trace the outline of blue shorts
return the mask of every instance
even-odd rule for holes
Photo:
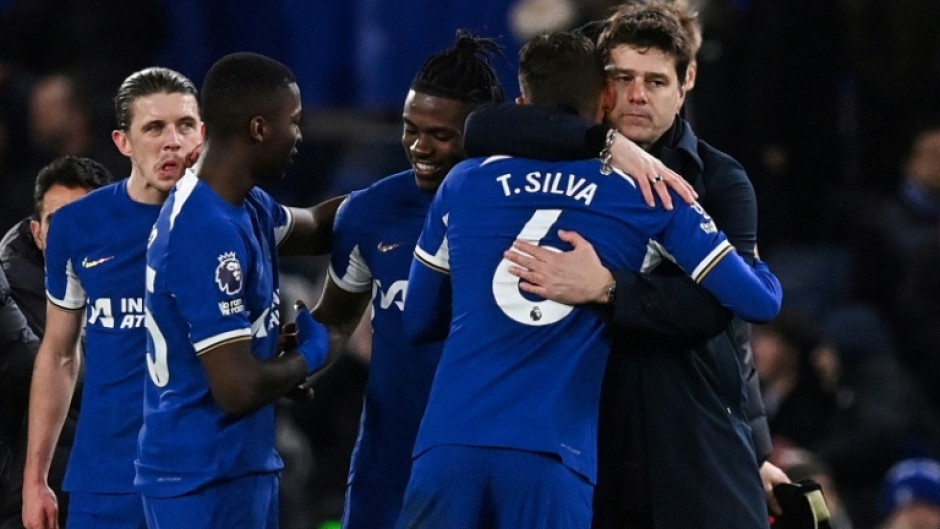
[[[533,529],[589,529],[591,525],[593,485],[583,477],[564,465],[553,455],[512,449],[465,446],[438,446],[425,452],[415,459],[401,514],[396,527],[400,529],[483,529],[515,529],[522,527]]]
[[[115,494],[70,492],[69,507],[66,525],[67,529],[147,529],[141,495],[137,493],[123,494]]]
[[[277,473],[246,476],[219,483],[215,483],[194,492],[175,497],[162,498],[143,496],[143,503],[149,529],[229,529],[233,528],[256,529],[277,529],[279,525],[279,479]]]
[[[387,483],[366,483],[359,481],[354,481],[347,486],[342,523],[342,529],[393,529],[401,511],[405,489],[403,485]]]

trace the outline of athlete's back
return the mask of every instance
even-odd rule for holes
[[[678,205],[674,211],[649,208],[631,179],[619,173],[602,175],[599,160],[559,163],[494,157],[466,161],[456,166],[441,187],[416,250],[417,257],[426,264],[449,272],[453,298],[452,323],[414,454],[438,445],[468,445],[512,448],[557,454],[565,464],[593,482],[596,473],[595,448],[598,398],[609,342],[600,312],[591,306],[573,307],[524,295],[518,288],[518,279],[508,273],[509,263],[501,255],[518,238],[563,250],[557,229],[575,230],[593,243],[606,267],[642,269],[650,240],[658,241],[692,277],[701,277],[733,250],[701,208]],[[406,307],[422,304],[421,283],[411,284]],[[767,291],[755,277],[751,293],[756,300]],[[406,322],[409,326],[420,326],[423,315]],[[408,311],[405,318],[412,318],[417,312]]]

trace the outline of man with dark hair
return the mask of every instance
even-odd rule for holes
[[[415,251],[404,315],[405,331],[416,342],[448,334],[414,450],[415,459],[398,528],[589,528],[591,523],[591,504],[597,472],[597,420],[602,378],[610,343],[601,313],[590,307],[575,307],[523,294],[502,253],[514,239],[524,239],[539,249],[566,247],[555,229],[579,229],[595,240],[603,262],[619,268],[638,270],[646,263],[650,241],[737,314],[763,322],[775,316],[781,302],[780,284],[761,261],[751,266],[741,259],[700,206],[679,202],[673,211],[649,208],[633,178],[621,172],[609,172],[602,161],[553,162],[497,156],[467,160],[454,167],[435,196]],[[587,118],[599,119],[609,105],[604,76],[592,43],[581,35],[562,33],[534,37],[519,52],[523,99],[537,105],[569,107]],[[562,94],[553,86],[575,86],[580,82],[590,89]]]
[[[90,159],[67,156],[55,160],[40,171],[36,179],[34,198],[35,214],[21,221],[8,232],[0,243],[0,262],[9,282],[7,288],[35,335],[42,339],[45,324],[44,252],[47,231],[53,215],[59,208],[84,196],[89,192],[111,181],[111,175],[104,166]],[[29,366],[25,372],[9,371],[3,375],[0,385],[16,389],[22,398],[10,399],[6,405],[11,417],[19,417],[19,424],[8,441],[0,442],[0,460],[6,462],[3,469],[3,481],[9,484],[1,510],[11,514],[10,523],[22,528],[22,481],[27,447],[26,426],[29,382],[36,351],[34,350],[28,357],[8,360],[16,365]],[[49,479],[60,505],[59,522],[64,525],[67,513],[68,497],[61,489],[78,417],[79,399],[74,397],[55,448]],[[6,523],[0,518],[0,526]]]
[[[367,188],[351,194],[337,215],[331,264],[321,299],[313,313],[330,328],[336,349],[345,345],[372,299],[372,354],[359,434],[350,467],[343,521],[344,529],[392,529],[397,520],[411,468],[411,453],[442,346],[440,342],[411,347],[403,336],[401,314],[414,247],[434,193],[451,167],[466,157],[462,145],[462,130],[467,113],[481,104],[503,100],[503,91],[490,61],[497,48],[494,41],[459,32],[453,46],[431,56],[415,76],[404,103],[402,144],[412,167],[407,171],[392,175]]]
[[[205,120],[205,144],[196,173],[186,173],[164,205],[150,235],[146,257],[147,367],[143,426],[140,432],[135,484],[142,494],[148,527],[233,527],[278,528],[278,475],[283,464],[275,448],[274,402],[326,362],[329,334],[305,309],[298,312],[298,350],[278,356],[279,308],[276,247],[290,232],[292,215],[255,184],[281,180],[300,140],[301,101],[299,89],[291,70],[273,59],[252,53],[237,53],[221,58],[208,71],[202,93],[202,107]]]
[[[524,261],[511,251],[506,257],[520,266],[510,271],[523,279],[522,290],[564,303],[593,303],[607,313],[615,336],[606,372],[601,407],[598,487],[595,496],[595,527],[761,527],[767,525],[765,488],[788,478],[766,461],[761,468],[764,485],[756,479],[758,466],[770,452],[770,441],[743,324],[729,325],[730,316],[712,296],[690,282],[668,262],[651,274],[603,265],[589,242],[576,233],[566,232],[560,236],[574,247],[571,253],[555,254],[519,242],[519,247],[535,257]],[[655,1],[623,7],[609,22],[601,40],[608,76],[617,99],[606,119],[620,132],[661,158],[689,179],[702,198],[702,204],[746,260],[756,254],[756,199],[745,172],[737,162],[698,139],[678,113],[689,90],[696,39],[687,13],[674,3]],[[554,111],[516,108],[475,115],[468,120],[468,146],[474,154],[511,153],[560,158],[594,157],[601,145],[585,145],[599,125]],[[689,468],[701,468],[710,479],[707,489],[687,477]]]
[[[101,164],[91,159],[66,156],[55,160],[41,170],[36,177],[33,196],[34,213],[13,226],[0,241],[0,262],[8,278],[13,298],[26,317],[34,333],[42,339],[45,326],[46,306],[44,279],[46,236],[54,213],[61,207],[108,183],[113,179],[110,172]]]

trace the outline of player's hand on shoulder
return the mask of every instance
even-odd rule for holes
[[[676,192],[686,203],[691,204],[696,200],[697,194],[692,186],[677,173],[670,169],[661,161],[627,138],[618,133],[613,135],[613,142],[610,146],[610,163],[615,167],[623,172],[633,176],[643,195],[646,203],[651,207],[656,205],[654,194],[659,197],[659,201],[669,210],[673,209],[672,199],[669,193],[670,188]]]

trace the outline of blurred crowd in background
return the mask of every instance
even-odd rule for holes
[[[835,528],[910,527],[894,521],[904,507],[926,510],[924,527],[940,527],[940,359],[940,85],[940,2],[929,0],[694,0],[705,27],[697,83],[685,110],[700,137],[741,161],[756,188],[760,210],[759,250],[785,285],[784,313],[773,323],[756,329],[753,347],[776,448],[773,460],[795,478],[815,476],[826,484]],[[401,104],[412,75],[429,53],[447,47],[459,27],[500,40],[505,58],[496,64],[509,97],[517,96],[516,53],[526,38],[541,30],[569,29],[607,14],[610,0],[350,0],[273,0],[259,3],[246,0],[0,0],[0,234],[32,213],[32,189],[37,170],[65,153],[95,158],[120,177],[129,174],[129,164],[111,143],[113,93],[128,73],[150,65],[164,65],[188,75],[199,85],[209,65],[226,53],[248,50],[266,54],[287,63],[297,74],[305,107],[304,144],[285,181],[270,190],[283,204],[305,206],[361,187],[408,166],[399,142]],[[312,527],[338,518],[368,365],[368,342],[359,341],[318,384],[312,402],[283,404],[280,437],[287,468],[282,485],[285,527]],[[282,299],[316,300],[326,260],[309,258],[286,258]]]

